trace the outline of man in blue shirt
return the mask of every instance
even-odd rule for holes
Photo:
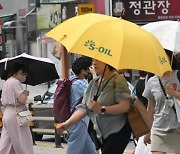
[[[94,144],[91,139],[87,130],[89,122],[89,118],[87,116],[79,122],[74,125],[73,125],[68,129],[69,137],[67,145],[68,145],[67,152],[67,154],[96,154],[96,149]],[[74,74],[75,75],[71,75],[70,78],[71,81],[76,78],[75,82],[74,80],[71,87],[71,95],[70,99],[71,105],[71,112],[75,108],[79,101],[83,96],[88,84],[87,80],[85,80],[89,73],[90,73],[89,68],[92,64],[92,61],[87,57],[79,57],[81,58],[77,58],[72,65],[72,70]]]

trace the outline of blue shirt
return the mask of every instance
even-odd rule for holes
[[[84,93],[84,92],[87,88],[88,86],[88,82],[86,80],[78,79],[72,83],[71,90],[71,95],[70,99],[71,105],[70,103],[71,107],[71,110],[73,110],[76,105],[81,97],[83,97]],[[71,81],[76,78],[78,78],[74,75],[72,75],[71,77],[70,75],[70,79]]]
[[[88,86],[88,82],[84,79],[78,79],[72,83],[71,90],[70,102],[71,104],[70,103],[71,108],[71,112],[75,107],[77,103],[78,103],[80,98],[83,97],[84,93]],[[89,120],[90,119],[86,116],[84,119],[85,122],[88,126]],[[78,78],[74,75],[73,75],[69,77],[71,78],[70,79],[71,81],[75,78]]]

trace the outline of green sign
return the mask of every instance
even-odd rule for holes
[[[85,42],[84,46],[87,46],[89,50],[95,50],[101,53],[103,53],[109,56],[112,56],[111,51],[111,50],[101,46],[100,47],[96,46],[95,42],[91,40],[89,40]]]
[[[159,57],[161,56],[158,57],[161,64],[163,64],[167,62],[168,61],[164,58],[166,57]]]

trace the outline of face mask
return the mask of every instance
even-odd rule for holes
[[[93,79],[93,75],[91,73],[87,73],[87,75],[85,75],[85,79],[89,80],[87,81],[89,82]]]

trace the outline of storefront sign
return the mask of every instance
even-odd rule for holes
[[[127,0],[116,0],[114,1],[113,2],[113,11],[112,9],[113,16],[122,16],[122,18],[133,21],[147,21],[166,20],[176,20],[180,19],[180,4],[179,0]],[[121,10],[123,10],[123,12],[121,15]]]
[[[70,18],[78,15],[78,4],[72,3],[66,3],[62,4],[62,12],[61,10],[62,14],[62,22]]]
[[[95,12],[94,9],[94,4],[78,4],[78,14],[81,15],[89,13],[94,13]]]

